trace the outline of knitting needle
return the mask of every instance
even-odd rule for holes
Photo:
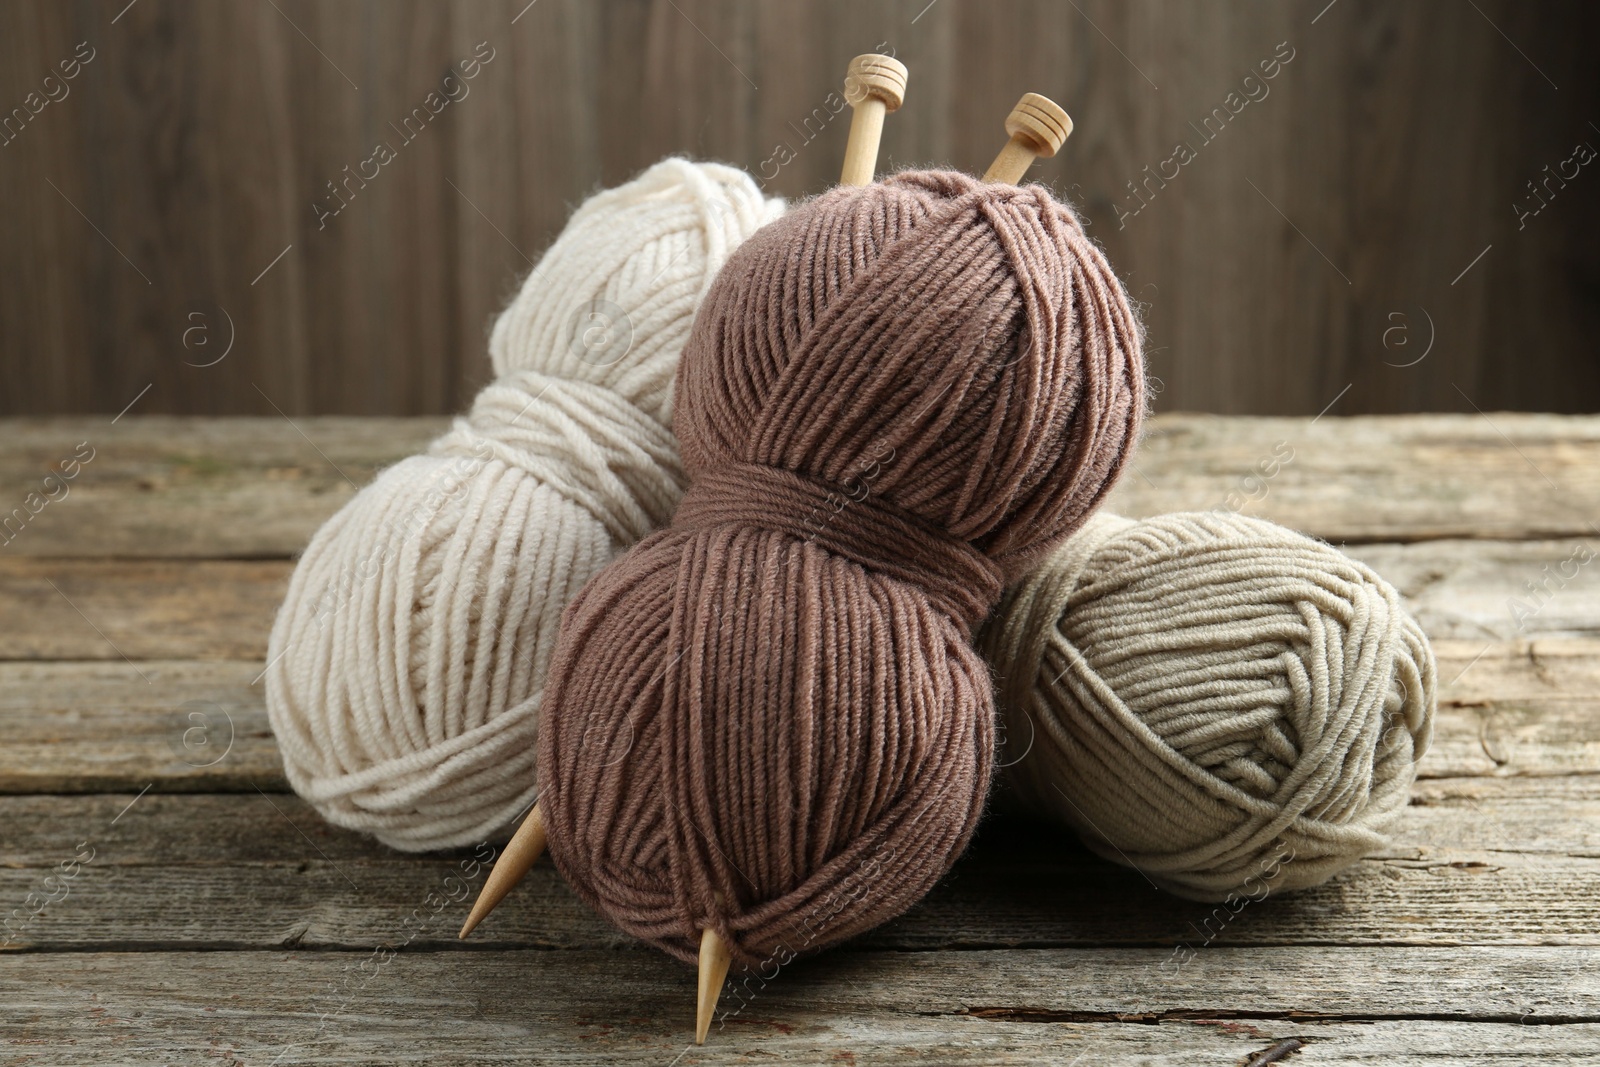
[[[856,56],[849,64],[845,83],[846,98],[854,108],[841,175],[841,185],[865,186],[873,182],[885,114],[902,106],[908,75],[907,68],[893,57],[873,53]],[[698,957],[698,990],[696,1043],[703,1045],[730,966],[731,952],[718,933],[710,926],[703,929]]]
[[[1072,119],[1059,105],[1039,94],[1025,93],[1005,120],[1005,128],[1010,137],[984,175],[983,181],[1013,184],[1019,183],[1037,157],[1052,157],[1063,145],[1073,130]]]
[[[873,182],[884,116],[902,106],[908,74],[907,67],[891,57],[873,53],[856,56],[847,67],[846,98],[854,108],[841,175],[841,185],[865,186]],[[716,931],[710,926],[703,929],[698,957],[698,990],[696,1044],[704,1043],[731,961],[731,951]]]
[[[902,106],[908,75],[907,67],[891,57],[873,53],[856,56],[849,64],[845,83],[846,98],[854,108],[841,175],[841,185],[865,186],[873,181],[885,114]],[[731,955],[728,947],[716,931],[710,926],[703,928],[698,959],[698,990],[696,1044],[704,1043],[730,965]]]
[[[545,849],[546,832],[541,815],[536,804],[497,861],[458,936],[464,939],[493,909],[526,874]],[[703,1045],[731,963],[731,953],[718,933],[709,926],[703,930],[698,961],[698,994],[696,1043]]]
[[[847,99],[854,108],[840,181],[843,185],[865,186],[873,181],[884,118],[887,112],[897,110],[903,102],[908,73],[907,67],[891,57],[875,53],[856,56],[849,64],[845,85]]]
[[[547,831],[536,803],[495,863],[458,936],[463,940],[523,878],[545,849]]]
[[[891,57],[873,53],[856,56],[849,64],[845,83],[846,98],[854,108],[841,175],[841,185],[865,186],[873,181],[885,114],[902,106],[908,75],[907,67]],[[698,957],[698,990],[696,1044],[704,1043],[730,965],[731,955],[728,947],[716,931],[709,926],[703,929]]]
[[[873,181],[885,114],[902,106],[908,75],[907,68],[893,57],[873,53],[856,56],[848,65],[844,93],[854,109],[841,174],[841,185],[868,186]],[[703,929],[698,957],[698,990],[696,1043],[703,1045],[730,966],[731,955],[728,947],[716,931],[710,926]]]
[[[902,106],[908,74],[906,67],[893,58],[879,54],[865,54],[854,58],[847,69],[846,94],[854,109],[840,184],[867,185],[873,180],[884,115]],[[526,874],[545,848],[546,836],[542,818],[536,805],[497,861],[458,936],[464,939]],[[730,965],[731,952],[713,928],[703,929],[700,950],[696,1041],[703,1044]]]
[[[879,55],[862,55],[852,61],[847,77],[847,95],[858,96],[840,184],[865,185],[872,182],[884,114],[901,106],[907,70],[895,60]],[[1073,123],[1064,110],[1047,98],[1031,93],[1024,96],[1005,123],[1011,139],[984,176],[986,181],[1017,183],[1037,156],[1053,156],[1070,134]],[[703,927],[698,960],[698,988],[696,1044],[703,1046],[731,963],[731,951],[713,927]],[[859,89],[851,94],[852,81]],[[883,97],[868,94],[883,91]]]
[[[869,53],[852,60],[847,76],[847,96],[857,98],[840,184],[867,185],[873,180],[884,115],[902,104],[907,68],[891,58]],[[1006,128],[1012,137],[985,175],[985,180],[1016,184],[1037,156],[1054,156],[1072,130],[1072,121],[1065,111],[1046,97],[1026,93],[1007,120]],[[698,990],[696,1044],[703,1046],[732,960],[729,948],[713,927],[703,927],[698,960]]]
[[[731,956],[730,950],[718,933],[711,926],[703,928],[698,960],[698,990],[696,1044],[704,1044],[715,1009],[730,966]],[[717,894],[718,905],[722,904],[722,896]]]

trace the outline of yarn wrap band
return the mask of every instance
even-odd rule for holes
[[[1003,584],[1000,569],[970,545],[885,500],[784,470],[755,464],[732,464],[698,475],[673,518],[677,528],[691,531],[718,524],[748,524],[811,543],[830,555],[853,561],[869,572],[911,584],[972,630],[997,601]],[[904,545],[918,543],[916,555],[905,553]]]

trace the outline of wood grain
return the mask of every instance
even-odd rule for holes
[[[138,660],[164,658],[264,659],[270,626],[287,587],[290,565],[287,561],[144,561],[25,559],[0,559],[0,654],[9,659],[100,659],[124,661],[139,675]]]
[[[1051,855],[1012,832],[1008,850],[978,849],[910,913],[852,942],[860,946],[925,951],[981,947],[1156,946],[1213,941],[1228,945],[1600,945],[1600,904],[1591,893],[1573,891],[1600,879],[1600,858],[1435,847],[1419,858],[1367,859],[1324,886],[1261,903],[1230,917],[1228,907],[1178,900],[1153,888],[1136,873],[1091,856],[1065,837],[1035,834],[1057,850]],[[369,946],[407,938],[399,920],[431,893],[441,897],[459,884],[461,859],[395,858],[366,863],[322,859],[314,835],[268,861],[248,863],[187,862],[148,868],[100,864],[103,848],[81,879],[81,890],[13,934],[16,948],[45,951],[142,946],[232,948]],[[582,905],[552,867],[539,864],[476,932],[472,943],[492,947],[621,947],[631,942]],[[20,906],[52,869],[0,869],[0,894]],[[451,947],[467,914],[464,900],[450,918],[418,936],[418,946]],[[63,836],[58,860],[70,858],[78,841],[100,841],[93,829]],[[257,796],[247,826],[281,817],[265,799]],[[242,900],[254,902],[247,910],[223,903]]]
[[[305,853],[307,836],[316,842],[320,860],[342,863],[413,863],[413,859],[390,850],[363,835],[326,826],[307,804],[293,795],[269,796],[280,818],[260,818],[270,810],[247,784],[238,796],[221,793],[177,794],[136,789],[98,794],[0,796],[0,815],[9,827],[7,861],[17,868],[52,867],[86,834],[108,847],[96,861],[100,866],[246,865],[282,862]],[[1441,845],[1461,851],[1494,851],[1594,859],[1600,848],[1600,774],[1555,777],[1467,777],[1424,780],[1415,787],[1410,811],[1393,827],[1393,844],[1378,856],[1395,860],[1417,860]],[[1041,844],[1028,843],[1039,836],[1031,822],[1004,816],[983,832],[979,854],[1019,848],[1042,858],[1063,851],[1061,834],[1046,834]],[[1548,819],[1548,809],[1558,806],[1572,818]],[[993,860],[981,855],[975,864],[980,867]],[[470,858],[472,849],[451,854]]]
[[[5,420],[0,427],[0,517],[26,520],[6,529],[0,556],[101,556],[165,558],[243,557],[285,558],[302,550],[317,527],[373,478],[378,469],[420,452],[448,426],[447,420],[323,418],[290,421],[276,415],[257,419],[198,419],[127,416],[118,421],[61,418]],[[43,480],[76,454],[83,444],[94,457],[66,485],[66,494],[29,516],[25,504],[27,493],[44,493]]]
[[[119,659],[78,662],[0,662],[0,793],[136,792],[148,786],[158,791],[287,791],[278,749],[266,716],[262,661],[141,661],[136,669]]]
[[[1600,1053],[1593,980],[1575,951],[1367,950],[1361,953],[1291,950],[1232,955],[1218,949],[1180,983],[1163,984],[1158,953],[1109,957],[1094,953],[833,954],[827,964],[797,964],[735,1011],[730,996],[705,1048],[688,1048],[693,972],[650,953],[405,953],[358,971],[362,957],[339,953],[203,953],[47,955],[14,959],[0,976],[0,1035],[14,1046],[17,1064],[60,1063],[49,1051],[72,1047],[76,1056],[134,1064],[192,1062],[211,1057],[243,1063],[357,1062],[467,1064],[486,1062],[662,1064],[876,1062],[931,1064],[1141,1063],[1145,1064],[1240,1063],[1291,1036],[1307,1045],[1306,1062],[1349,1064],[1581,1061]],[[1302,1012],[1253,969],[1259,965],[1295,975],[1295,987],[1341,1010]],[[1443,1015],[1418,990],[1437,989],[1495,1022]],[[1371,1004],[1376,1019],[1345,1022],[1343,1008]],[[577,1012],[567,1009],[574,987],[589,992]]]
[[[1229,909],[1177,899],[1153,889],[1136,873],[1093,857],[1061,830],[1009,817],[992,820],[945,882],[905,916],[851,943],[858,949],[931,950],[1012,947],[1358,945],[1596,945],[1597,899],[1571,890],[1600,877],[1600,786],[1586,776],[1559,780],[1447,780],[1425,783],[1390,846],[1323,887]],[[142,946],[236,948],[314,947],[355,948],[409,939],[415,947],[449,947],[485,872],[466,848],[445,856],[410,857],[387,850],[358,835],[329,827],[300,800],[251,792],[240,795],[114,795],[74,798],[0,797],[0,814],[21,827],[8,868],[0,869],[0,898],[21,900],[84,842],[94,851],[65,898],[13,935],[17,948],[49,951]],[[613,948],[632,945],[580,903],[547,861],[541,862],[474,936],[473,945],[509,948]],[[427,928],[397,925],[426,899]],[[252,908],[216,907],[215,902],[247,898]],[[1564,818],[1539,820],[1557,805]]]
[[[264,658],[271,624],[284,594],[293,564],[286,560],[115,560],[0,557],[0,659],[41,659]],[[1358,545],[1349,551],[1395,582],[1426,632],[1438,639],[1478,640],[1478,647],[1519,638],[1600,636],[1600,568],[1592,564],[1534,614],[1519,617],[1507,604],[1524,594],[1524,584],[1563,562],[1574,548],[1571,542],[1452,541],[1415,545]]]
[[[1600,494],[1600,434],[1593,419],[1499,414],[1404,418],[1236,419],[1179,414],[1155,419],[1135,457],[1136,470],[1124,478],[1109,506],[1137,517],[1171,511],[1225,508],[1269,519],[1335,542],[1414,541],[1441,538],[1516,538],[1600,536],[1595,524]]]
[[[158,792],[283,790],[287,788],[266,715],[261,660],[141,660],[135,665],[111,658],[70,662],[0,662],[0,793],[94,793],[134,791],[150,786]],[[1549,640],[1492,644],[1448,640],[1437,645],[1442,688],[1432,747],[1418,769],[1422,778],[1533,777],[1600,774],[1600,640]]]
[[[1585,105],[1600,85],[1588,48],[1600,16],[1580,0],[1524,8],[1505,0],[1283,5],[1247,0],[1202,8],[1163,0],[938,0],[751,5],[724,0],[475,0],[446,7],[417,0],[360,6],[323,0],[193,6],[176,0],[26,1],[0,7],[0,109],[16,108],[78,41],[92,41],[97,57],[0,152],[0,262],[7,280],[0,302],[0,413],[117,412],[149,384],[140,411],[203,414],[415,414],[459,411],[488,375],[484,327],[581,198],[673,152],[734,162],[790,198],[823,190],[837,178],[847,122],[814,120],[852,55],[889,49],[912,70],[906,105],[886,126],[883,166],[952,165],[976,173],[992,158],[1001,121],[1024,90],[1061,101],[1078,125],[1064,153],[1034,171],[1079,205],[1146,312],[1163,409],[1313,415],[1344,391],[1341,412],[1524,408],[1583,412],[1600,405],[1600,369],[1589,353],[1600,318],[1586,280],[1595,276],[1600,207],[1582,171],[1535,218],[1518,220],[1528,185],[1594,135]],[[391,131],[481,41],[496,57],[412,144]],[[312,205],[384,140],[399,153],[324,226]],[[238,344],[213,367],[183,340],[195,312],[219,340],[227,317]],[[1152,177],[1182,141],[1198,153],[1169,180]],[[1243,83],[1281,48],[1295,56],[1270,82]],[[1222,130],[1202,138],[1196,129],[1214,109],[1236,109]]]
[[[1490,417],[1476,415],[1391,418],[1256,419],[1185,415],[1158,416],[1109,506],[1133,517],[1186,509],[1235,508],[1341,543],[1458,539],[1595,538],[1600,505],[1600,425],[1591,418],[1498,413]],[[118,421],[65,418],[0,420],[0,522],[25,508],[0,545],[0,556],[236,557],[285,558],[301,551],[316,528],[380,468],[421,451],[448,423],[440,419],[285,418],[275,415],[258,419],[188,419],[129,415]],[[24,503],[83,444],[94,452],[60,498],[29,516]],[[1277,472],[1263,479],[1260,463]]]
[[[1430,638],[1490,642],[1559,634],[1595,635],[1600,599],[1600,551],[1592,563],[1567,567],[1574,577],[1563,581],[1553,579],[1581,548],[1600,549],[1600,538],[1592,536],[1559,541],[1438,541],[1407,545],[1369,544],[1344,546],[1349,554],[1366,563],[1401,591]],[[1527,591],[1532,582],[1537,593]]]
[[[1439,418],[1254,420],[1162,417],[1118,503],[1124,509],[1212,506],[1281,440],[1296,450],[1252,507],[1338,539],[1400,586],[1435,640],[1441,691],[1434,743],[1389,844],[1321,888],[1250,903],[1235,915],[1159,893],[1136,872],[1093,857],[1064,830],[997,813],[945,881],[909,913],[822,959],[787,966],[771,981],[736,977],[708,1046],[689,1050],[694,975],[613,931],[577,899],[548,862],[539,863],[466,947],[453,936],[483,869],[470,850],[410,857],[329,825],[285,789],[258,682],[268,627],[296,552],[314,527],[380,467],[424,446],[441,421],[104,419],[12,420],[0,431],[0,487],[25,487],[85,438],[98,449],[66,498],[47,505],[0,554],[0,898],[10,923],[0,983],[0,1058],[17,1063],[605,1062],[1244,1063],[1294,1037],[1306,1063],[1588,1062],[1600,1057],[1600,987],[1590,965],[1600,934],[1600,588],[1588,563],[1520,619],[1506,603],[1600,533],[1584,523],[1600,511],[1595,420],[1499,415]],[[28,917],[71,859],[93,849],[65,892]]]

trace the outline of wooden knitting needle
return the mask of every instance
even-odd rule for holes
[[[709,926],[703,929],[698,959],[698,992],[696,1038],[696,1044],[704,1044],[715,1009],[730,966],[731,956],[730,950],[718,933]],[[723,898],[718,894],[719,906]]]
[[[907,68],[889,57],[873,54],[855,57],[847,75],[847,98],[857,98],[840,184],[866,185],[872,182],[884,115],[902,104]],[[1065,111],[1046,97],[1030,93],[1023,96],[1005,123],[1011,138],[984,176],[984,180],[1015,184],[1038,156],[1054,156],[1072,132],[1072,121]],[[696,1044],[704,1044],[730,965],[731,953],[718,933],[710,926],[703,929],[698,961],[698,990]],[[852,82],[861,89],[851,93]],[[881,97],[868,94],[881,91]]]
[[[1039,94],[1025,93],[1006,119],[1005,128],[1010,138],[983,176],[984,181],[1017,184],[1037,157],[1052,157],[1063,145],[1073,130],[1072,119],[1059,105]]]
[[[546,848],[546,829],[536,804],[497,860],[458,936],[464,939],[523,878]],[[698,962],[699,975],[696,1038],[697,1045],[704,1042],[731,963],[731,953],[721,937],[712,927],[703,929]]]
[[[891,57],[873,53],[856,56],[847,67],[846,98],[854,108],[841,175],[841,185],[865,186],[873,182],[885,114],[902,106],[908,75],[907,67]],[[704,1044],[730,966],[731,952],[719,934],[710,926],[703,929],[698,960],[698,988],[696,1044]]]
[[[846,97],[854,109],[841,175],[841,184],[864,186],[873,182],[884,116],[902,106],[908,74],[907,67],[891,57],[874,53],[856,56],[847,68]],[[698,990],[696,1044],[704,1044],[730,966],[731,952],[719,934],[710,926],[703,929],[698,960]]]
[[[884,113],[898,108],[902,102],[907,70],[898,62],[880,55],[862,55],[852,61],[847,78],[847,92],[853,78],[857,86],[865,86],[857,103],[840,183],[864,186],[872,181]],[[985,175],[985,180],[1016,184],[1037,156],[1054,156],[1070,134],[1073,123],[1065,111],[1046,97],[1026,93],[1007,120],[1006,128],[1012,137]],[[698,990],[696,1044],[704,1044],[730,966],[731,956],[728,946],[712,927],[703,928],[698,961]],[[880,90],[890,94],[880,98],[866,94]]]
[[[854,108],[841,176],[841,185],[865,186],[873,181],[884,119],[887,112],[897,110],[903,102],[908,73],[907,67],[891,57],[874,53],[856,56],[847,68],[846,99]]]
[[[495,863],[458,936],[463,940],[522,879],[544,851],[546,844],[546,831],[542,817],[536,804]]]
[[[856,57],[847,68],[846,95],[854,109],[840,184],[867,185],[873,180],[885,114],[902,106],[908,74],[907,68],[891,57],[873,53]],[[496,863],[458,936],[464,939],[523,878],[545,848],[546,836],[542,818],[536,804]],[[731,962],[731,951],[712,927],[704,928],[698,960],[699,970],[696,1043],[703,1044]]]
[[[873,182],[885,114],[902,106],[908,75],[907,68],[892,57],[874,53],[856,56],[849,64],[845,83],[846,97],[854,109],[841,174],[841,185],[865,186]],[[696,1044],[704,1044],[730,965],[731,951],[716,931],[710,926],[703,929],[698,960],[698,988]]]
[[[847,67],[846,98],[854,108],[841,175],[841,185],[865,186],[873,182],[885,114],[902,106],[908,75],[907,68],[892,57],[873,53],[856,56]],[[730,966],[731,952],[719,934],[710,926],[703,929],[698,960],[698,990],[696,1044],[704,1044]]]

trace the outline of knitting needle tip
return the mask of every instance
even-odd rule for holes
[[[703,930],[698,960],[698,992],[696,1044],[704,1044],[730,965],[731,956],[728,946],[714,929],[708,926]]]
[[[546,848],[546,827],[536,804],[495,863],[457,938],[465,939],[471,932],[523,878]]]
[[[1038,94],[1025,93],[1007,117],[1005,127],[1010,139],[997,156],[983,177],[985,181],[1015,184],[1021,180],[1037,157],[1052,157],[1063,146],[1073,129],[1072,120],[1065,110],[1048,98]]]

